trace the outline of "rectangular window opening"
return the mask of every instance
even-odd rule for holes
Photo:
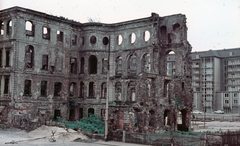
[[[63,42],[63,32],[61,31],[57,31],[57,41],[62,42]]]

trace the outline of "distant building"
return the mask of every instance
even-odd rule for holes
[[[193,109],[196,109],[204,111],[204,107],[206,107],[206,112],[212,112],[216,110],[223,110],[227,113],[238,113],[240,109],[239,110],[240,100],[240,48],[236,48],[234,49],[210,50],[209,51],[193,52],[191,53],[192,61],[192,85],[194,94]],[[168,59],[168,74],[174,74],[174,66],[175,58],[171,53]]]

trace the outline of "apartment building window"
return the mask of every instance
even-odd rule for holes
[[[225,93],[225,97],[229,97],[228,93]]]
[[[228,104],[229,102],[229,100],[225,100],[225,104]]]
[[[238,93],[235,93],[233,94],[235,98],[236,97],[238,96]]]
[[[229,52],[229,56],[233,56],[235,54],[233,52]]]
[[[41,96],[47,96],[47,81],[41,81]]]
[[[42,55],[42,70],[48,70],[48,55]]]
[[[238,102],[238,100],[234,100],[234,104],[237,104]]]
[[[24,85],[24,95],[31,95],[31,80],[25,80]]]

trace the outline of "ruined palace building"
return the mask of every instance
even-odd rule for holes
[[[104,120],[105,112],[106,97],[109,96],[109,120],[110,130],[122,129],[137,132],[146,132],[180,127],[184,130],[188,130],[190,123],[190,115],[193,103],[193,93],[191,85],[192,77],[191,59],[190,54],[192,48],[187,39],[186,15],[180,14],[161,17],[153,12],[150,17],[112,24],[96,23],[82,23],[20,7],[13,7],[0,11],[0,105],[0,122],[8,124],[15,127],[24,128],[31,126],[39,126],[60,117],[65,120],[75,121],[93,114]],[[172,51],[175,55],[175,74],[170,76],[167,73],[167,57]],[[180,115],[182,119],[180,123],[176,122]],[[109,82],[107,82],[108,68],[109,70]]]

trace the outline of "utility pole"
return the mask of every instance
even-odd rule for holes
[[[108,60],[107,69],[107,91],[106,102],[105,117],[105,125],[104,138],[106,142],[108,139],[108,114],[109,102],[108,104],[109,100],[109,82],[110,68],[110,38],[109,36],[109,40],[108,53],[108,58],[107,62]]]

